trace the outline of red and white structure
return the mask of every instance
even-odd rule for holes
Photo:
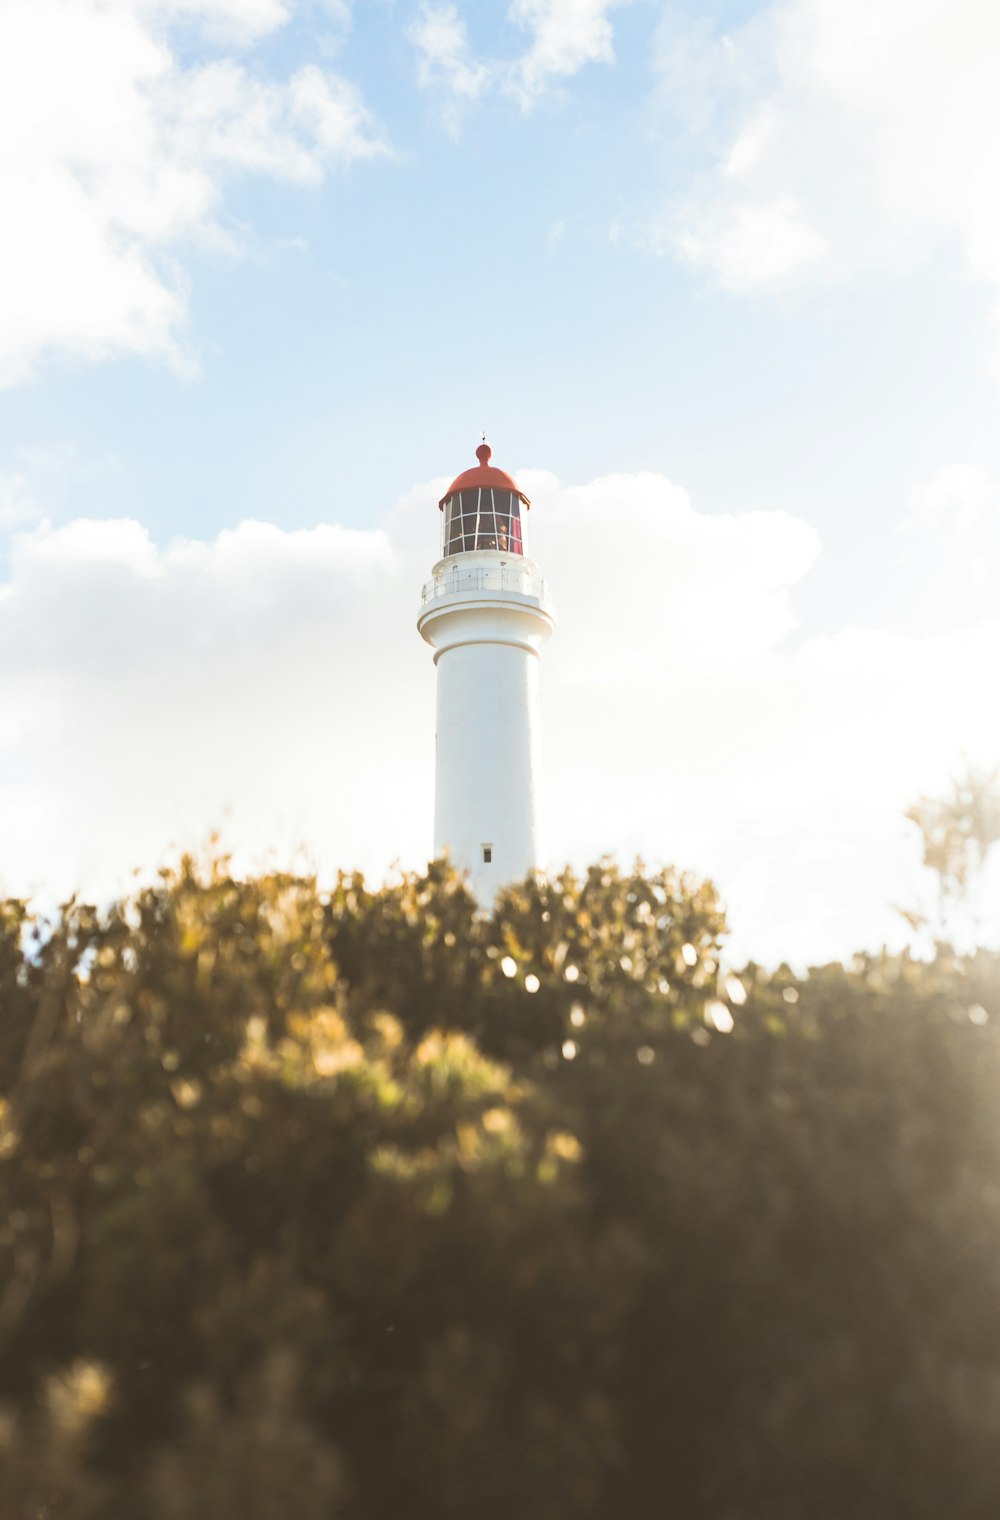
[[[540,800],[539,665],[541,648],[554,629],[554,613],[537,564],[527,555],[529,500],[509,475],[490,464],[492,448],[484,441],[476,451],[479,464],[458,476],[439,503],[442,515],[442,555],[423,591],[417,629],[433,648],[437,674],[436,778],[434,844],[435,856],[448,852],[456,865],[468,873],[474,894],[487,906],[501,885],[526,876],[541,865]]]

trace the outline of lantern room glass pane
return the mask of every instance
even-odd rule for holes
[[[459,499],[453,496],[446,501],[444,509],[444,536],[443,551],[446,556],[462,552],[462,528]]]
[[[475,488],[461,492],[460,496],[463,536],[463,552],[473,552],[476,546],[476,532],[478,519],[480,490]]]
[[[509,517],[507,523],[508,552],[517,555],[524,555],[524,541],[521,511],[521,501],[516,493],[510,493],[509,510]]]
[[[494,550],[498,548],[496,519],[493,502],[493,492],[491,488],[483,488],[481,494],[479,516],[476,539],[476,548],[483,550]]]
[[[520,500],[515,493],[508,491],[495,491],[497,531],[497,547],[504,552],[520,555],[523,551],[520,520]]]

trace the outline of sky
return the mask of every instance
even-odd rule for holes
[[[0,891],[50,901],[74,891],[103,898],[217,834],[242,867],[361,868],[377,880],[425,863],[432,844],[434,670],[415,628],[420,589],[439,553],[438,495],[472,460],[481,429],[532,500],[532,548],[552,589],[559,622],[541,666],[548,866],[582,865],[604,853],[713,877],[728,907],[733,955],[811,963],[908,939],[901,914],[932,891],[905,808],[971,766],[1000,764],[1000,6],[989,0],[358,0],[0,0]]]

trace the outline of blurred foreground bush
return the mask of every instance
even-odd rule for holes
[[[71,904],[54,926],[34,930],[18,903],[0,904],[0,1514],[4,1520],[271,1520],[490,1520],[673,1516],[680,1520],[994,1519],[1000,1512],[1000,972],[997,958],[873,959],[810,973],[720,970],[721,918],[713,892],[666,873],[622,875],[609,867],[511,890],[487,921],[445,866],[376,893],[351,876],[323,895],[311,881],[275,876],[248,882],[190,864],[106,914]]]

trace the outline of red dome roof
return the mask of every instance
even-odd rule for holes
[[[485,441],[475,450],[480,463],[458,475],[439,502],[439,508],[443,508],[446,501],[458,492],[479,487],[494,487],[516,493],[527,509],[531,503],[510,475],[489,463],[492,453],[490,445]]]

